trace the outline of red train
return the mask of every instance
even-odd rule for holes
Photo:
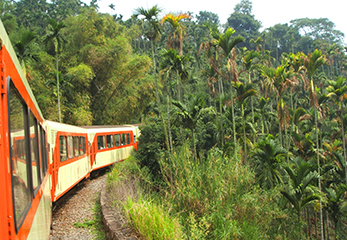
[[[37,103],[27,82],[2,23],[0,20],[0,205],[0,239],[49,239],[52,216],[52,203],[58,199],[84,178],[88,178],[93,171],[110,165],[116,162],[126,159],[137,147],[137,140],[139,133],[138,127],[133,125],[121,126],[100,126],[80,127],[44,120]]]

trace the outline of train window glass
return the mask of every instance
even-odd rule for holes
[[[46,145],[45,131],[44,130],[41,126],[40,128],[41,142],[41,147],[42,167],[43,171],[42,169],[43,177],[46,172],[48,163],[47,162]]]
[[[84,155],[86,151],[86,138],[84,137],[80,137],[80,155]]]
[[[112,148],[113,146],[113,135],[106,135],[107,148]]]
[[[35,190],[39,184],[39,158],[38,154],[37,133],[37,122],[35,117],[31,111],[30,112],[30,138],[30,143],[31,161],[32,175],[33,189]]]
[[[25,131],[25,128],[27,120],[27,115],[26,106],[23,104],[22,99],[18,94],[17,96],[17,91],[11,81],[10,88],[10,92],[8,100],[9,101],[10,131],[10,146],[12,183],[12,188],[14,208],[14,214],[17,232],[22,223],[30,205],[30,191],[28,187],[28,180],[29,176],[28,172],[26,157],[29,153],[27,146],[29,137],[27,135],[27,131]]]
[[[66,136],[59,136],[60,153],[60,161],[62,162],[67,160],[67,143]]]
[[[43,181],[44,173],[43,162],[42,145],[42,129],[40,125],[38,125],[38,149],[40,165],[40,174],[41,180],[40,178],[41,183]]]
[[[74,156],[77,157],[79,156],[79,149],[80,147],[79,138],[78,136],[74,136],[73,138],[74,144]]]
[[[68,148],[68,152],[67,150],[68,154],[68,158],[71,159],[74,157],[73,144],[73,138],[72,136],[68,136],[67,140],[68,146],[67,144]]]
[[[105,136],[99,136],[97,137],[98,147],[99,151],[100,149],[104,149],[105,147]]]
[[[126,145],[126,134],[121,134],[121,145]]]
[[[130,142],[130,134],[129,133],[125,134],[127,135],[127,143],[129,146]]]
[[[47,142],[46,133],[43,129],[43,147],[44,155],[43,153],[44,159],[44,172],[46,173],[48,169],[48,159],[47,146]]]
[[[119,134],[115,134],[114,136],[115,142],[115,146],[120,146],[120,135]]]

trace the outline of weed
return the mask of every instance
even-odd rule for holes
[[[97,197],[96,196],[95,204],[92,209],[93,211],[93,218],[92,220],[86,219],[84,219],[84,222],[80,223],[79,222],[72,224],[76,227],[79,228],[91,228],[92,232],[92,233],[96,235],[95,239],[99,240],[103,240],[106,239],[105,233],[103,229],[102,217],[101,212],[101,206],[99,198],[99,193]]]

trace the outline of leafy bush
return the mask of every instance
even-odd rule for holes
[[[162,182],[162,176],[160,167],[159,163],[159,159],[163,156],[167,154],[166,150],[167,148],[165,138],[165,134],[163,128],[162,121],[158,118],[153,117],[148,121],[144,125],[140,127],[141,133],[139,140],[139,146],[135,156],[139,161],[141,168],[145,168],[150,173],[152,178],[153,178],[154,182]],[[177,139],[177,128],[172,128],[173,141],[176,144],[180,143]]]

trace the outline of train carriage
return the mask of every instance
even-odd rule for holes
[[[48,167],[46,136],[44,125],[44,120],[37,103],[34,97],[3,26],[0,20],[0,154],[0,201],[1,205],[0,212],[0,239],[49,239],[52,209],[52,203],[50,197],[50,191],[51,185]]]
[[[68,191],[83,179],[88,177],[91,169],[90,167],[88,141],[87,130],[80,127],[50,121],[46,121],[48,136],[49,150],[51,154],[49,155],[52,168],[52,190],[51,188],[52,201],[56,201]]]
[[[88,136],[90,148],[90,157],[91,171],[95,170],[112,165],[114,163],[124,160],[130,156],[137,148],[137,140],[136,136],[139,134],[137,126],[127,125],[129,126],[116,125],[114,126],[84,126],[88,133]]]

